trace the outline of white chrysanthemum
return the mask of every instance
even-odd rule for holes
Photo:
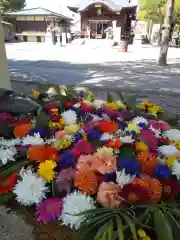
[[[137,175],[133,175],[131,176],[130,174],[126,174],[125,169],[121,170],[123,171],[116,171],[116,182],[122,187],[134,181],[134,180],[136,176]]]
[[[180,130],[176,129],[172,129],[168,130],[164,132],[164,136],[168,138],[169,140],[176,141],[180,141]]]
[[[64,120],[65,125],[76,124],[77,119],[77,115],[75,111],[71,110],[67,110],[69,111],[65,111],[61,114]]]
[[[102,100],[97,99],[93,101],[93,104],[96,109],[101,108],[106,102],[103,100]]]
[[[29,135],[22,139],[22,145],[39,145],[44,144],[44,142],[43,137],[42,139],[39,133],[35,133],[37,134],[34,134],[34,136],[29,136]]]
[[[5,165],[9,162],[7,161],[15,161],[15,158],[14,157],[17,153],[17,151],[15,147],[7,148],[7,149],[3,147],[1,147],[0,150],[0,160],[1,160],[3,165]]]
[[[98,148],[97,150],[97,154],[101,156],[103,155],[108,156],[109,155],[113,155],[113,149],[109,147],[105,147],[105,146],[101,148]]]
[[[33,173],[31,169],[27,169],[27,170],[22,169],[21,173],[20,171],[20,175],[22,178],[22,180],[19,180],[17,184],[15,186],[13,190],[13,192],[16,196],[16,200],[21,203],[21,204],[26,206],[30,206],[34,204],[38,204],[42,202],[42,200],[46,198],[46,195],[45,195],[48,190],[48,187],[45,186],[46,182],[40,177],[38,177],[38,175],[34,173]]]
[[[112,119],[106,114],[104,113],[103,112],[102,117],[103,119],[108,121]]]
[[[179,181],[180,179],[180,164],[176,159],[172,167],[172,174],[176,176]]]
[[[154,133],[157,138],[161,138],[162,136],[161,130],[160,129],[156,129],[152,127],[154,126],[150,125],[149,130],[150,130]]]
[[[148,123],[148,120],[146,118],[138,116],[139,117],[134,118],[132,121],[133,124],[139,125],[140,123],[144,123],[147,127]]]
[[[21,139],[19,138],[8,140],[1,138],[0,141],[0,146],[7,147],[13,147],[21,142]]]
[[[63,211],[59,219],[60,220],[62,221],[64,225],[69,226],[72,228],[79,229],[80,225],[84,222],[85,218],[84,216],[75,216],[72,214],[76,214],[81,213],[88,210],[95,209],[95,203],[93,199],[91,197],[84,194],[79,191],[73,191],[75,192],[71,193],[64,198],[63,201]]]
[[[162,146],[161,146],[158,148],[160,153],[165,156],[173,156],[174,155],[178,152],[180,151],[173,145],[164,145]]]
[[[126,136],[120,137],[121,142],[124,143],[133,143],[135,141],[132,137],[132,135],[128,136]]]
[[[51,139],[48,139],[44,142],[47,144],[52,144],[56,142],[58,140],[54,138],[49,138]]]
[[[100,140],[104,141],[109,140],[114,138],[115,137],[111,134],[106,133],[102,134]]]
[[[81,106],[81,104],[79,103],[77,103],[73,105],[73,107],[78,108],[82,107]]]

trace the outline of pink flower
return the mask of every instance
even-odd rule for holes
[[[88,132],[94,128],[96,125],[97,127],[98,121],[89,121],[86,123],[85,124],[83,128],[86,132]]]
[[[149,126],[151,126],[155,129],[161,129],[162,131],[166,131],[170,129],[171,128],[169,124],[167,122],[160,120],[159,121],[155,120],[150,120],[149,122]]]
[[[77,162],[77,166],[76,164],[77,169],[86,168],[84,169],[90,168],[92,167],[92,163],[94,158],[92,155],[81,155]]]
[[[98,155],[94,154],[93,157],[92,165],[91,166],[92,170],[96,171],[102,174],[114,172],[116,169],[116,156],[110,155]]]
[[[0,123],[6,123],[10,125],[11,124],[15,121],[14,120],[13,116],[8,113],[4,112],[3,112],[1,113],[0,114]]]
[[[91,144],[86,140],[81,140],[77,142],[74,146],[74,148],[82,154],[91,154],[93,152],[93,148]]]
[[[70,192],[72,187],[75,174],[75,170],[72,168],[66,168],[68,169],[64,169],[57,175],[56,182],[57,189],[61,192],[65,190],[68,194]]]
[[[53,198],[45,200],[41,203],[41,204],[37,206],[36,217],[37,215],[37,220],[38,222],[42,222],[46,224],[47,223],[51,221],[54,221],[58,219],[62,211],[63,207],[62,200],[59,198]]]
[[[65,130],[61,130],[61,131],[56,132],[55,137],[57,140],[61,140],[63,137],[67,135],[67,132]]]
[[[111,208],[119,208],[121,203],[124,200],[120,197],[121,189],[119,185],[112,182],[107,182],[109,183],[104,182],[99,186],[99,190],[97,195],[97,199],[104,207]]]
[[[141,141],[148,145],[149,149],[152,151],[156,151],[158,143],[157,139],[153,133],[152,131],[146,129],[142,129],[140,135],[139,140],[140,138],[140,142]]]

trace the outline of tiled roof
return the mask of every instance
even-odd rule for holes
[[[70,8],[71,7],[77,8],[80,12],[81,11],[87,7],[91,4],[96,2],[99,3],[103,3],[110,7],[113,10],[119,10],[126,7],[134,7],[138,5],[133,3],[137,1],[130,0],[132,1],[126,0],[120,0],[122,1],[118,0],[77,0],[76,3],[72,4],[69,4]]]
[[[20,16],[54,16],[67,19],[67,20],[71,20],[71,18],[67,16],[61,15],[63,14],[56,13],[44,8],[39,7],[37,8],[25,9],[21,11],[11,12],[5,13],[5,15]]]

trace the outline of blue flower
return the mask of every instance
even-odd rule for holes
[[[157,164],[155,171],[155,176],[158,178],[170,178],[172,175],[172,171],[168,166],[161,164]]]
[[[32,130],[29,134],[30,136],[34,136],[35,134],[39,133],[41,137],[45,137],[47,134],[47,130],[46,130],[42,128],[38,127],[38,128]]]
[[[137,162],[135,157],[131,156],[126,156],[124,157],[120,157],[117,164],[118,169],[123,170],[124,168],[127,174],[139,175],[141,172],[141,164],[138,162]]]
[[[105,111],[101,108],[99,109],[97,109],[96,113],[99,117],[103,117],[102,116],[104,112]]]
[[[83,138],[82,134],[78,133],[74,135],[74,138],[75,142],[76,142],[83,139]]]
[[[136,132],[134,131],[128,131],[128,130],[125,132],[127,136],[131,136],[131,134],[134,138],[136,136]]]
[[[119,122],[119,126],[120,130],[124,131],[127,126],[127,124],[123,122]]]
[[[65,152],[61,154],[60,155],[58,163],[58,166],[59,170],[60,170],[71,167],[75,168],[76,164],[76,158],[72,152],[68,151],[66,152]]]
[[[88,132],[87,137],[89,141],[96,141],[100,140],[101,136],[101,132],[100,134],[99,130],[95,129],[92,129],[92,130]]]
[[[143,122],[141,122],[137,125],[142,128],[147,129],[147,127],[145,123]]]
[[[113,172],[109,173],[105,173],[103,177],[103,181],[106,182],[112,182],[110,181],[115,182],[116,182],[116,172]]]

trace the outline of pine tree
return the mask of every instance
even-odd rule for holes
[[[20,10],[25,7],[25,0],[0,0],[0,10],[3,12],[1,13],[11,11]]]

